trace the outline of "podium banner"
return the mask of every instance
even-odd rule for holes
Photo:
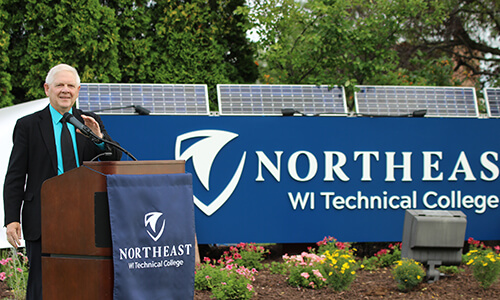
[[[194,299],[195,238],[195,234],[192,180],[191,174],[161,174],[159,175],[107,175],[107,183],[113,253],[114,277],[113,297],[118,300],[135,299]]]

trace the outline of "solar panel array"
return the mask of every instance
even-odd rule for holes
[[[356,113],[370,115],[397,116],[401,116],[411,114],[415,111],[424,109],[427,110],[426,116],[439,117],[477,117],[479,113],[474,88],[470,87],[433,87],[411,86],[356,86],[360,89],[355,94]]]
[[[500,117],[500,88],[485,88],[484,90],[484,94],[487,110],[488,115],[489,117],[498,118]]]
[[[217,87],[219,110],[220,115],[282,115],[281,110],[285,108],[294,109],[304,114],[347,114],[348,110],[346,104],[345,95],[343,87],[336,87],[309,85],[251,85],[219,84]]]
[[[112,84],[82,83],[77,103],[77,107],[85,111],[104,111],[110,114],[131,114],[135,112],[134,108],[112,109],[134,105],[139,105],[151,111],[152,114],[195,115],[209,115],[209,107],[207,85],[183,84]]]

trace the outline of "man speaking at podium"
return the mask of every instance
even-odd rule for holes
[[[65,64],[59,64],[48,72],[44,86],[45,92],[51,102],[45,109],[19,119],[16,124],[13,135],[13,146],[4,185],[4,206],[6,233],[9,243],[16,248],[20,245],[21,233],[21,221],[30,267],[27,289],[27,300],[42,300],[41,239],[41,186],[44,181],[71,169],[80,166],[82,162],[91,160],[106,152],[111,152],[98,158],[105,160],[120,160],[122,154],[120,150],[115,148],[111,149],[103,143],[97,143],[78,130],[62,116],[66,113],[70,113],[78,120],[83,123],[98,137],[102,139],[112,141],[107,133],[99,116],[93,113],[85,113],[73,106],[79,94],[80,86],[80,78],[75,68]]]

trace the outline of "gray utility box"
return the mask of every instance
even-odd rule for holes
[[[465,233],[467,221],[466,216],[462,211],[417,210],[406,210],[404,224],[401,254],[402,258],[410,258],[420,262],[427,266],[434,273],[434,266],[445,265],[460,265],[462,257],[462,250],[465,238]],[[428,277],[434,277],[435,274],[428,274]]]

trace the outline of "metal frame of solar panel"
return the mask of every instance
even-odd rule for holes
[[[334,115],[338,114],[345,115],[348,113],[345,96],[344,87],[331,87],[324,85],[319,86],[313,85],[285,85],[229,84],[218,84],[217,89],[219,112],[220,115],[265,115],[269,116],[278,115],[282,115],[282,109],[289,108],[299,111],[304,114],[309,115],[321,114],[324,115]]]
[[[94,83],[82,83],[77,102],[77,107],[85,111],[94,111],[98,110],[108,114],[134,114],[134,108],[116,109],[110,109],[134,105],[139,105],[151,111],[152,114],[176,115],[209,115],[209,107],[207,85],[197,84],[124,84],[114,83],[110,84]]]
[[[355,98],[356,113],[365,115],[400,116],[410,115],[414,112],[420,110],[427,110],[425,117],[478,117],[479,113],[474,87],[441,87],[419,86],[374,86],[364,85],[355,87],[360,90],[355,92]]]
[[[488,117],[495,118],[500,118],[500,88],[486,88],[483,90],[484,94],[485,102],[486,104]]]

